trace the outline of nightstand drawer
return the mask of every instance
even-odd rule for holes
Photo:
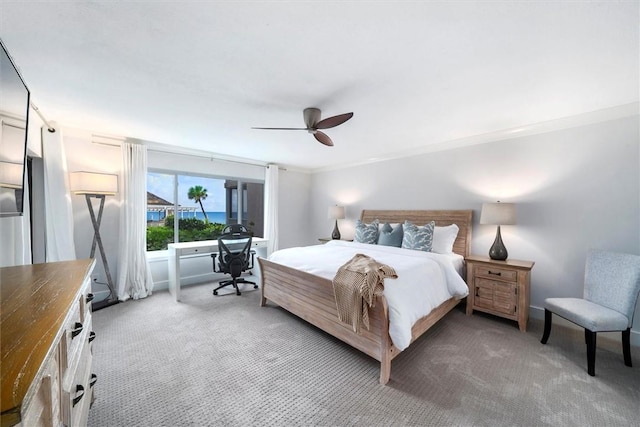
[[[482,265],[476,267],[476,276],[499,280],[515,282],[517,281],[517,270],[506,269],[492,266],[486,266]]]

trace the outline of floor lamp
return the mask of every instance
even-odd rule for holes
[[[102,218],[106,196],[116,194],[118,186],[117,175],[100,173],[79,171],[70,173],[70,188],[73,193],[77,195],[84,195],[86,200],[94,232],[90,255],[90,259],[95,257],[96,245],[99,250],[104,267],[109,295],[105,300],[93,303],[93,310],[97,310],[118,303],[106,255],[104,249],[100,233],[100,225]],[[96,218],[92,198],[100,200],[99,210]]]

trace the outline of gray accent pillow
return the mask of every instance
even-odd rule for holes
[[[403,225],[403,231],[404,233],[401,247],[404,248],[423,251],[430,252],[432,247],[435,222],[432,221],[424,226],[418,226],[413,224],[409,221],[405,221]]]
[[[355,236],[354,241],[356,242],[370,244],[376,244],[378,239],[378,226],[379,222],[377,219],[368,224],[366,224],[359,220],[356,221],[355,232]]]
[[[398,224],[394,229],[389,223],[385,223],[380,230],[379,233],[377,244],[381,245],[397,247],[401,247],[403,239],[403,224]]]

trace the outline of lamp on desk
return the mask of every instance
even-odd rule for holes
[[[341,237],[338,227],[337,219],[345,219],[345,210],[344,206],[339,206],[330,206],[328,210],[328,219],[335,219],[335,224],[334,229],[331,236],[333,240],[339,240]]]
[[[506,260],[508,256],[507,250],[502,241],[501,234],[500,225],[512,225],[516,224],[516,213],[515,204],[511,203],[500,203],[499,201],[496,203],[483,203],[481,213],[480,224],[497,225],[497,230],[496,237],[493,244],[490,249],[489,254],[490,258],[496,260]]]
[[[70,191],[77,195],[84,195],[86,200],[94,231],[94,233],[90,255],[90,259],[95,257],[96,244],[99,249],[105,272],[109,294],[103,306],[99,302],[94,305],[94,308],[100,304],[102,309],[105,306],[117,303],[117,299],[115,295],[113,283],[110,272],[100,233],[100,227],[104,206],[106,196],[116,194],[118,189],[118,175],[110,174],[80,171],[70,173]],[[101,200],[97,217],[96,216],[91,198],[95,198]]]

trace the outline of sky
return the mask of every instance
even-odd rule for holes
[[[199,204],[187,198],[188,189],[196,185],[203,186],[207,191],[208,197],[203,202],[204,209],[208,212],[224,212],[226,208],[225,198],[224,179],[215,179],[203,177],[196,177],[184,175],[179,175],[178,200],[180,206],[200,208]],[[147,190],[152,193],[170,202],[173,202],[173,175],[149,172],[147,175]]]

